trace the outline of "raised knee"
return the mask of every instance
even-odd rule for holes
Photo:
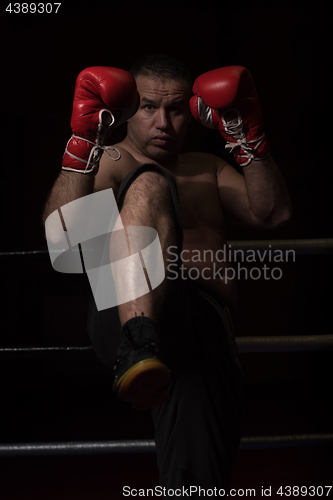
[[[172,196],[169,182],[173,180],[165,177],[171,175],[167,171],[165,176],[164,171],[159,172],[159,167],[157,166],[156,170],[152,170],[143,168],[141,172],[139,171],[127,189],[122,205],[122,211],[128,203],[137,207],[142,205],[153,210],[157,210],[159,211],[166,210],[170,211],[172,206]]]
[[[134,180],[133,185],[139,186],[144,189],[151,191],[168,189],[168,182],[164,175],[156,171],[144,171]]]
[[[138,199],[143,199],[147,202],[155,200],[155,203],[158,199],[162,203],[166,203],[170,196],[170,190],[168,181],[163,174],[155,171],[145,171],[138,175],[129,187],[125,197],[125,201],[128,201],[129,198]]]

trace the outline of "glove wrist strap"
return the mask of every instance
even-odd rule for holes
[[[100,144],[96,144],[84,138],[77,136],[73,134],[68,142],[65,150],[65,154],[67,154],[72,158],[76,160],[86,164],[86,169],[76,169],[71,167],[63,166],[62,168],[63,170],[74,171],[85,174],[96,170],[95,174],[97,173],[101,156],[104,150],[112,160],[115,161],[119,160],[121,158],[121,154],[118,149],[110,146],[105,146]],[[72,138],[78,139],[89,143],[93,145],[89,155],[88,160],[83,159],[75,155],[68,150],[68,145]],[[115,151],[118,153],[118,157],[113,157],[108,151]]]
[[[268,142],[263,132],[260,137],[250,140],[248,140],[244,131],[242,118],[239,112],[236,108],[232,108],[224,112],[221,117],[223,125],[223,130],[227,135],[232,137],[235,142],[228,141],[224,148],[230,151],[229,152],[234,154],[236,161],[243,167],[247,166],[252,160],[258,160],[266,158],[270,153]],[[230,112],[234,112],[237,117],[227,121],[226,115]],[[234,151],[235,148],[239,148],[239,152]],[[259,152],[258,149],[262,144],[263,146]]]
[[[95,143],[85,138],[73,134],[67,143],[64,154],[68,155],[75,160],[85,163],[86,167],[85,169],[75,168],[68,166],[62,166],[63,170],[73,171],[84,174],[92,172],[96,175],[99,168],[99,162],[104,150],[112,160],[115,161],[119,160],[121,156],[119,150],[110,146],[104,146],[104,143],[109,133],[111,128],[115,124],[115,119],[112,113],[108,110],[102,109],[99,113],[99,119],[97,137]],[[87,142],[93,146],[91,149],[87,160],[81,158],[68,151],[68,146],[73,138]],[[111,150],[118,152],[118,157],[114,158],[108,151]]]

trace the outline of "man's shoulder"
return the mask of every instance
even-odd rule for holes
[[[139,165],[139,162],[125,149],[121,143],[106,147],[104,152],[100,161],[99,170],[95,178],[95,190],[100,190],[112,187],[116,191],[123,180],[129,172]]]
[[[139,165],[139,163],[134,157],[123,142],[119,142],[121,143],[114,144],[110,146],[104,151],[103,158],[104,162],[108,163],[112,162],[115,157],[120,159],[116,160],[117,165],[121,165],[126,163],[130,168]]]

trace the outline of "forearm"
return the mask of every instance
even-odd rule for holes
[[[292,210],[291,202],[285,181],[277,165],[271,155],[265,159],[253,161],[243,169],[250,210],[255,218],[265,227],[270,228],[276,227],[284,223],[290,218]]]
[[[94,173],[84,174],[62,170],[61,171],[50,193],[46,202],[43,214],[43,222],[45,225],[45,221],[50,214],[64,205],[72,201],[92,193],[94,188],[94,181],[95,177]]]

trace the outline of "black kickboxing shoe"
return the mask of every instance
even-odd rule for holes
[[[115,375],[113,385],[113,389],[119,398],[127,402],[131,402],[135,410],[146,410],[162,404],[168,401],[169,395],[165,387],[169,382],[171,377],[171,373],[169,369],[161,360],[159,356],[159,340],[156,331],[156,325],[154,321],[142,314],[142,316],[133,318],[123,325],[121,333],[122,339],[117,351],[117,358],[114,370]]]

